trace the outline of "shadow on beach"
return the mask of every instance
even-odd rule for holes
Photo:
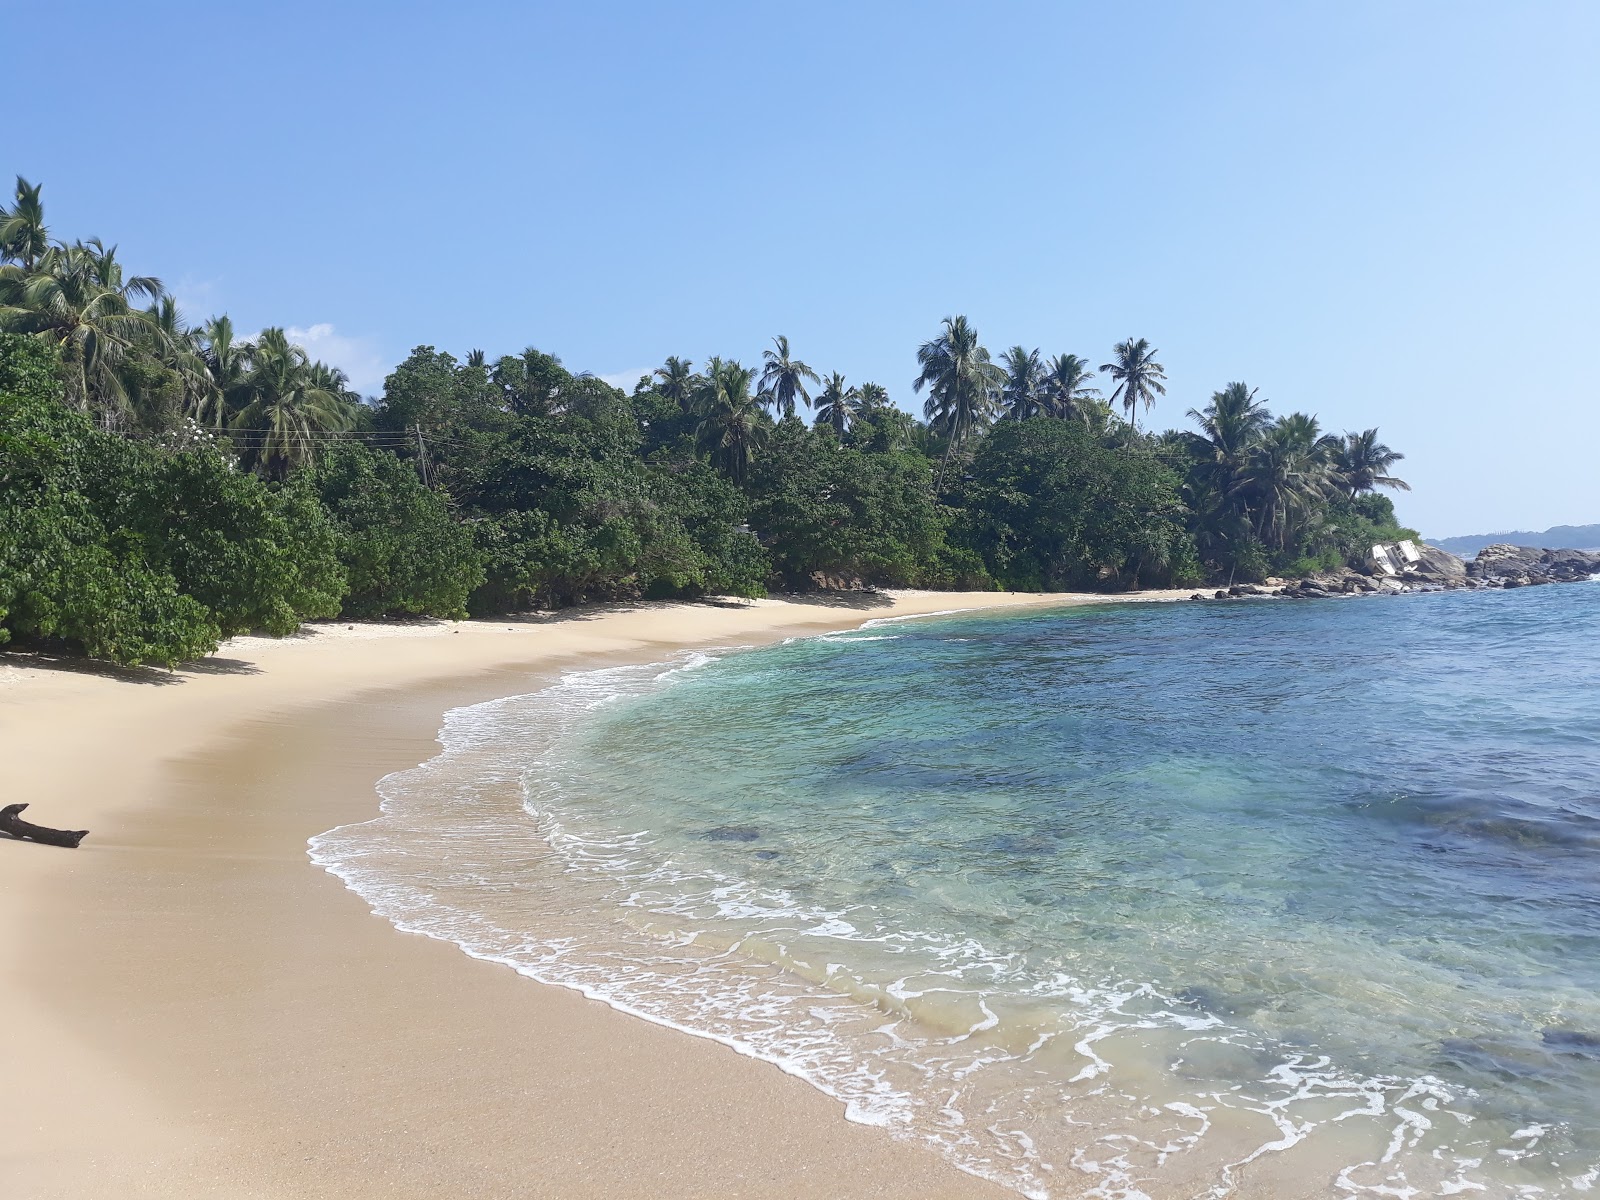
[[[174,685],[183,683],[187,675],[251,675],[260,673],[260,669],[250,662],[237,659],[213,657],[180,664],[172,670],[154,666],[125,666],[62,652],[33,649],[0,652],[0,667],[69,673],[110,679],[122,682],[154,686]]]
[[[393,617],[375,621],[330,620],[307,622],[293,633],[269,639],[276,642],[308,641],[371,627],[407,627],[422,631],[457,625],[484,629],[524,627],[591,621],[612,615],[687,605],[737,611],[753,607],[754,601],[731,597],[710,596],[688,601],[622,601],[582,605],[551,611],[536,611],[476,618],[460,623],[434,617]],[[0,667],[69,673],[149,686],[175,686],[191,676],[260,675],[262,669],[246,659],[216,656],[181,663],[172,669],[153,666],[124,666],[45,646],[20,646],[0,651]],[[888,594],[871,591],[823,591],[774,595],[773,599],[799,606],[866,612],[893,607],[894,599]],[[267,635],[252,633],[248,638],[263,638]]]
[[[775,598],[794,604],[863,611],[892,607],[895,601],[892,596],[879,592],[859,591],[855,592],[826,592],[787,594]]]

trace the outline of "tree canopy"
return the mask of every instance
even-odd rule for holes
[[[1096,374],[1085,355],[1012,345],[996,362],[966,315],[951,315],[916,351],[912,391],[924,396],[923,421],[893,402],[888,388],[804,363],[780,334],[749,368],[736,357],[672,355],[627,393],[533,345],[499,356],[418,346],[387,376],[380,395],[361,397],[338,368],[315,360],[280,326],[242,334],[225,313],[191,325],[156,276],[130,273],[104,242],[53,238],[39,185],[18,178],[12,202],[0,207],[0,637],[54,642],[122,662],[171,663],[204,653],[235,632],[289,633],[304,619],[482,614],[631,597],[757,596],[772,587],[854,586],[1120,588],[1253,578],[1358,560],[1372,542],[1402,534],[1383,490],[1406,488],[1377,429],[1334,436],[1306,412],[1274,416],[1254,388],[1235,381],[1187,413],[1194,428],[1152,435],[1137,424],[1167,392],[1166,372],[1147,338],[1123,340]],[[1109,402],[1090,384],[1102,375],[1113,387]]]

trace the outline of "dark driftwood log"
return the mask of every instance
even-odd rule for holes
[[[66,831],[35,825],[21,819],[19,814],[29,806],[24,803],[8,805],[0,809],[0,832],[13,838],[31,840],[44,844],[72,848],[76,848],[87,834],[88,830]]]

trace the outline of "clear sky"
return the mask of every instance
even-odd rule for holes
[[[119,242],[129,267],[162,275],[194,321],[226,309],[242,330],[283,323],[370,392],[414,344],[497,355],[532,344],[626,385],[669,354],[755,359],[778,332],[814,367],[881,383],[911,408],[915,350],[948,314],[967,313],[994,354],[1015,343],[1106,361],[1113,341],[1143,335],[1160,349],[1171,386],[1155,423],[1175,426],[1227,381],[1243,378],[1280,410],[1305,409],[1336,431],[1378,425],[1416,490],[1396,497],[1402,518],[1432,536],[1600,520],[1600,241],[1600,3],[1567,3],[877,3],[320,3],[58,3],[11,13],[6,74],[14,115],[0,144],[0,170],[42,181],[53,231]]]

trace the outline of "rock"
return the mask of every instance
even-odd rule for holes
[[[1418,548],[1422,561],[1413,565],[1413,569],[1420,574],[1432,576],[1442,579],[1464,579],[1468,572],[1467,563],[1457,556],[1433,546],[1422,544]]]
[[[1600,572],[1600,553],[1569,549],[1543,549],[1499,543],[1484,548],[1466,568],[1470,577],[1490,582],[1495,580],[1518,581],[1517,586],[1585,580]]]
[[[1592,1056],[1593,1052],[1600,1051],[1600,1036],[1580,1030],[1549,1026],[1541,1029],[1541,1042],[1562,1052],[1582,1053],[1589,1052],[1586,1056]]]
[[[702,836],[709,841],[744,842],[752,842],[758,840],[761,835],[759,828],[751,826],[719,826],[706,831]]]

